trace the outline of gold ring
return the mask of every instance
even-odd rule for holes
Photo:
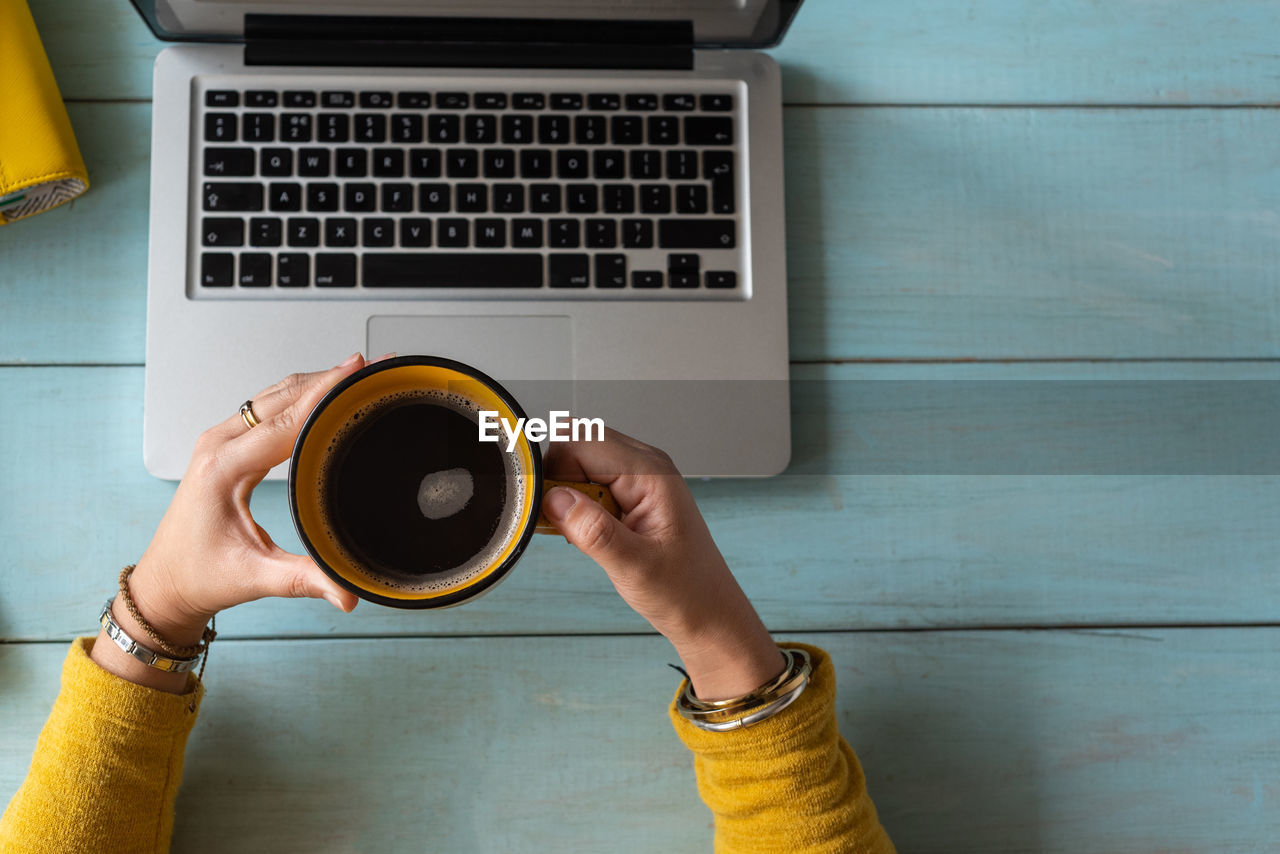
[[[261,423],[259,419],[253,411],[252,400],[247,400],[239,407],[239,413],[247,428],[251,429]]]

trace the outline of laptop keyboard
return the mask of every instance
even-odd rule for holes
[[[540,86],[428,89],[238,88],[207,80],[197,87],[194,115],[197,193],[193,196],[193,296],[321,296],[423,297],[743,299],[744,260],[741,184],[743,124],[741,94],[734,82],[698,81],[707,90],[581,91]]]

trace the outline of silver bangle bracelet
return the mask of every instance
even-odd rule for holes
[[[127,634],[115,621],[111,611],[114,597],[105,602],[99,616],[100,626],[107,636],[121,651],[148,666],[165,672],[184,673],[194,670],[201,660],[200,654],[188,659],[177,659],[156,652],[140,645]]]
[[[713,722],[692,718],[688,720],[695,726],[706,731],[717,732],[724,732],[748,727],[760,722],[782,711],[794,702],[801,694],[807,686],[805,682],[768,704],[739,718],[721,722]]]

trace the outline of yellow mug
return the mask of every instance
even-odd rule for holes
[[[558,533],[540,512],[543,494],[557,485],[584,491],[618,517],[618,505],[605,485],[544,480],[541,447],[517,430],[512,443],[480,441],[481,419],[519,424],[526,415],[512,395],[494,379],[461,362],[433,356],[403,356],[371,364],[340,382],[316,405],[302,426],[291,456],[288,490],[291,513],[302,544],[325,573],[361,598],[391,607],[420,609],[456,606],[486,592],[509,574],[535,532]]]

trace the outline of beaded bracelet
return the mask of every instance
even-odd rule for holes
[[[173,658],[167,659],[138,645],[116,626],[117,632],[139,649],[151,653],[155,661],[168,661],[177,660],[184,663],[190,662],[190,666],[184,668],[182,672],[193,669],[195,659],[200,658],[200,668],[196,679],[201,680],[207,663],[209,647],[216,637],[216,617],[212,618],[210,625],[204,628],[200,643],[188,646],[177,646],[166,641],[142,615],[134,602],[129,590],[128,581],[136,567],[134,563],[123,568],[119,577],[119,588],[120,596],[130,615],[162,652]],[[162,670],[179,671],[175,666],[151,663],[149,665]],[[110,599],[105,610],[110,617]]]
[[[719,701],[704,701],[697,698],[690,682],[677,700],[676,707],[679,714],[700,729],[719,732],[748,727],[775,715],[795,701],[807,686],[812,671],[811,658],[805,650],[788,648],[781,651],[788,664],[779,676],[759,688],[740,697]]]

